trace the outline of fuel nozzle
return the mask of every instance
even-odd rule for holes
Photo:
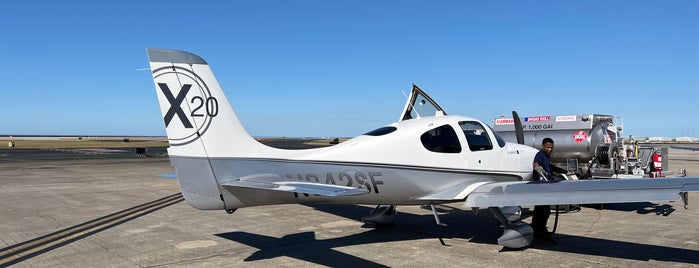
[[[540,166],[536,166],[534,169],[534,171],[538,173],[541,181],[548,181],[548,179],[546,171]]]

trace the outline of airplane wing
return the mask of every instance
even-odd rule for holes
[[[353,187],[326,184],[300,181],[288,181],[275,174],[260,174],[256,175],[248,176],[242,178],[222,183],[221,186],[228,187],[237,187],[250,188],[262,190],[267,190],[280,191],[294,193],[301,193],[335,197],[342,196],[357,195],[369,193],[370,191],[366,189]]]
[[[666,201],[682,199],[686,199],[686,195],[680,194],[689,191],[699,191],[699,178],[683,177],[685,178],[635,179],[608,179],[547,182],[507,182],[489,183],[480,186],[468,194],[464,207],[484,207],[505,206],[575,204],[613,203],[653,201]]]

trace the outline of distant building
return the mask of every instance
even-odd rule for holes
[[[677,137],[676,136],[675,141],[680,142],[699,142],[699,138],[695,137],[689,137],[685,136],[683,137]]]
[[[669,137],[648,137],[647,142],[664,142],[671,141],[673,140]]]

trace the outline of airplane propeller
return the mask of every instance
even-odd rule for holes
[[[516,111],[512,111],[513,119],[514,119],[515,131],[517,142],[519,144],[524,144],[524,137],[522,123],[519,116]]]

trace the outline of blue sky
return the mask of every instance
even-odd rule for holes
[[[209,63],[246,128],[253,136],[355,136],[397,120],[405,101],[402,91],[408,92],[414,82],[429,93],[448,113],[471,116],[492,124],[492,119],[516,109],[523,116],[599,113],[624,117],[625,136],[699,136],[699,1],[240,1],[11,1],[3,4],[0,20],[0,73],[3,85],[0,90],[0,135],[165,135],[151,74],[138,69],[148,67],[146,47],[186,50],[200,55]]]

